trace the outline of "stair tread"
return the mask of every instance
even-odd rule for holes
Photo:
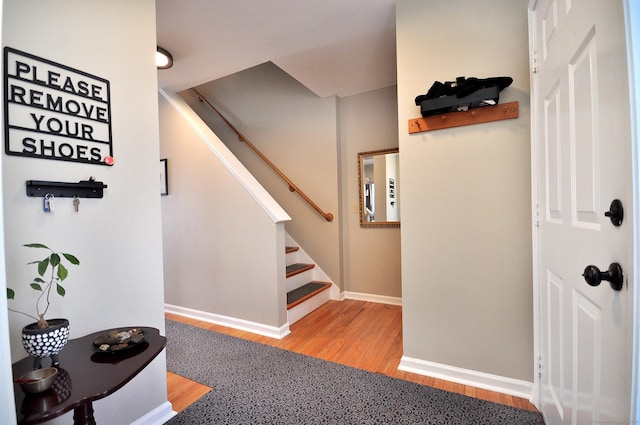
[[[331,283],[325,282],[313,281],[306,284],[287,293],[287,309],[290,309],[295,306],[301,303],[323,291],[331,287]]]
[[[315,264],[298,263],[294,263],[286,267],[286,277],[288,278],[303,272],[309,270],[313,269],[315,266]]]
[[[285,253],[290,253],[295,252],[299,250],[299,247],[295,246],[286,246],[285,249]]]

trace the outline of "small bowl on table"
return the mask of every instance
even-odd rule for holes
[[[35,370],[28,372],[16,379],[23,391],[28,394],[35,394],[43,392],[50,388],[53,384],[58,373],[58,368],[49,367]]]

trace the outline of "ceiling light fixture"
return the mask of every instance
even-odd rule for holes
[[[171,54],[166,50],[159,46],[157,46],[156,61],[157,69],[170,69],[173,65],[173,58]]]

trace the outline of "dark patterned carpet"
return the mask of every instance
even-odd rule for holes
[[[213,388],[210,392],[172,419],[168,424],[354,424],[485,424],[544,425],[540,414],[497,404],[333,363],[214,332],[167,320],[167,367],[170,371]]]

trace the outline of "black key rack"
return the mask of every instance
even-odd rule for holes
[[[51,194],[56,198],[72,197],[83,198],[103,198],[103,189],[108,188],[104,183],[90,179],[91,180],[80,181],[76,183],[70,182],[58,182],[31,180],[26,181],[26,193],[28,197],[43,197],[47,194]]]

